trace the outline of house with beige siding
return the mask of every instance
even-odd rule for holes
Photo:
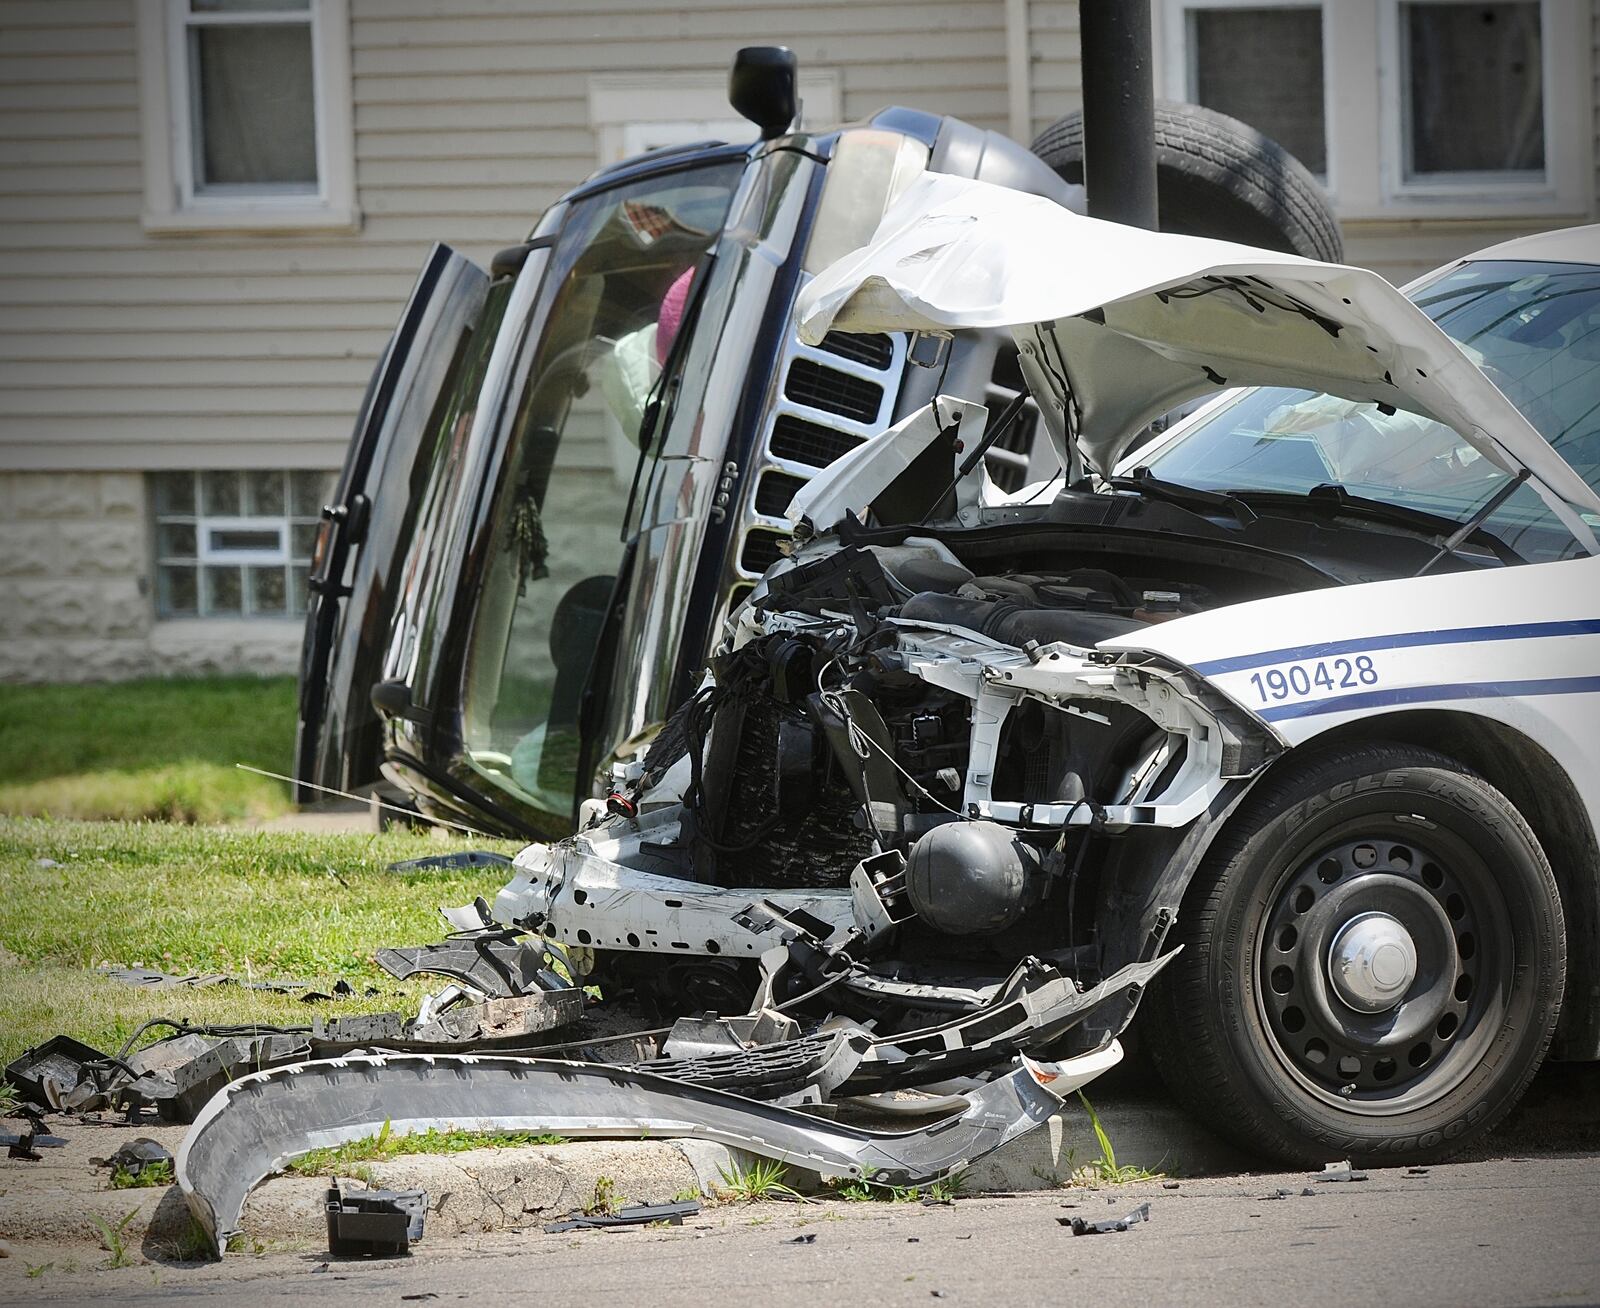
[[[310,540],[372,369],[431,242],[443,240],[479,262],[524,236],[545,206],[599,165],[654,146],[749,131],[725,104],[725,69],[736,46],[785,43],[798,53],[808,123],[857,119],[890,102],[955,115],[1026,141],[1080,103],[1076,0],[865,0],[792,5],[740,0],[70,0],[0,0],[0,679],[110,678],[214,669],[290,670],[295,662]],[[1348,258],[1401,281],[1451,257],[1510,236],[1594,217],[1600,0],[1154,0],[1157,93],[1231,112],[1288,144],[1323,178],[1341,220]]]

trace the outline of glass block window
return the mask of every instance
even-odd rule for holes
[[[334,473],[313,470],[229,471],[165,472],[151,474],[157,614],[162,618],[203,617],[276,618],[302,616],[306,608],[306,580],[321,509],[333,491]]]

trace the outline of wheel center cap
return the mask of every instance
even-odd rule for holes
[[[1352,1008],[1371,1014],[1392,1008],[1409,989],[1417,974],[1417,951],[1411,935],[1395,917],[1381,912],[1365,912],[1351,919],[1336,934],[1331,945],[1328,962],[1330,980],[1338,996]]]

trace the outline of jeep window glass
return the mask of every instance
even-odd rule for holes
[[[1236,399],[1149,460],[1153,473],[1165,480],[1217,491],[1270,490],[1304,493],[1319,484],[1336,483],[1355,495],[1465,521],[1501,488],[1507,477],[1447,427],[1404,411],[1383,414],[1375,406],[1284,387],[1241,390]],[[1530,262],[1476,262],[1463,265],[1412,292],[1414,300],[1471,356],[1532,424],[1590,484],[1600,490],[1600,266]],[[1486,528],[1527,560],[1564,557],[1576,547],[1569,533],[1530,486],[1519,487],[1485,522]]]
[[[743,167],[734,163],[649,177],[575,201],[552,254],[536,319],[543,327],[526,345],[506,452],[484,535],[490,546],[466,655],[463,684],[463,740],[471,767],[521,802],[563,816],[572,809],[579,746],[578,709],[624,550],[619,534],[636,465],[641,424],[683,316],[695,265],[718,238]]]

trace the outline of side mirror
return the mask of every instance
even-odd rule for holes
[[[785,133],[798,115],[797,76],[797,60],[791,49],[773,46],[756,46],[741,48],[735,55],[729,81],[729,102],[738,113],[759,126],[762,140],[770,140]]]

